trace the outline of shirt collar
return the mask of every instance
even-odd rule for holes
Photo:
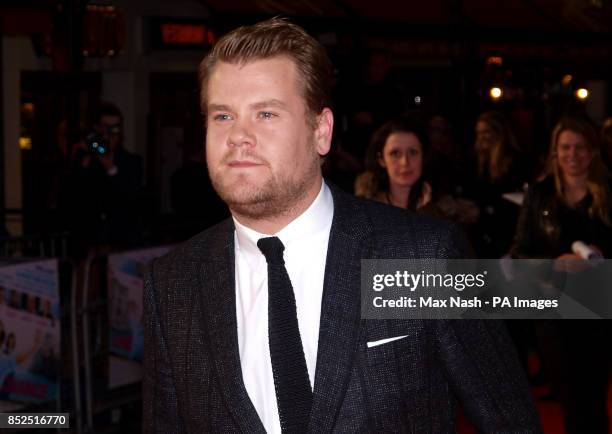
[[[299,216],[278,232],[271,236],[277,236],[282,242],[287,250],[291,245],[302,240],[307,240],[316,234],[323,230],[328,230],[331,225],[333,214],[333,199],[328,186],[323,181],[321,187],[317,196],[310,206]],[[253,259],[262,259],[263,257],[257,245],[257,241],[262,238],[269,237],[270,235],[263,234],[241,224],[232,216],[236,231],[236,245],[239,250]]]

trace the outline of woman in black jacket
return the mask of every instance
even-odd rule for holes
[[[561,120],[553,130],[545,178],[530,187],[525,199],[520,215],[512,253],[514,258],[555,258],[554,268],[558,271],[578,272],[586,267],[586,262],[571,249],[574,241],[581,241],[607,257],[612,257],[612,199],[609,179],[601,155],[596,131],[586,120],[568,117]],[[538,342],[544,366],[560,399],[564,412],[567,433],[608,433],[606,409],[606,403],[609,368],[609,337],[607,321],[569,320],[543,321],[537,324]]]
[[[596,132],[590,124],[578,118],[564,118],[558,123],[553,132],[546,173],[544,179],[531,186],[525,199],[519,221],[513,251],[515,257],[529,257],[567,259],[580,259],[572,250],[571,246],[574,241],[583,241],[603,253],[604,257],[612,257],[612,200],[610,188],[610,180],[600,154]]]

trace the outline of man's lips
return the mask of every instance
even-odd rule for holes
[[[232,160],[227,163],[227,165],[233,168],[246,168],[255,167],[263,165],[262,163],[254,162],[256,161],[244,160]]]

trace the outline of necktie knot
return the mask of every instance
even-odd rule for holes
[[[269,265],[284,265],[284,257],[283,259],[284,245],[278,237],[268,237],[266,238],[262,238],[257,241],[257,245],[260,250],[265,257],[266,261]]]

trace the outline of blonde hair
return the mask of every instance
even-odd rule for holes
[[[278,56],[284,56],[293,61],[297,68],[299,79],[301,83],[303,95],[310,117],[321,113],[324,108],[331,106],[331,91],[333,76],[331,63],[324,47],[303,29],[283,18],[276,17],[250,26],[242,26],[223,36],[215,45],[211,51],[201,62],[199,68],[200,96],[202,111],[206,114],[207,96],[207,85],[217,63],[222,62],[233,64],[245,64],[252,61],[271,58]]]
[[[500,112],[491,111],[480,114],[476,122],[484,122],[494,133],[498,137],[488,155],[488,160],[478,156],[478,167],[479,175],[483,177],[486,168],[491,181],[495,181],[499,180],[509,172],[515,158],[515,154],[520,150],[517,140],[507,119],[500,113]]]
[[[557,161],[557,147],[560,134],[565,131],[570,131],[582,136],[592,156],[587,177],[587,188],[592,197],[592,202],[589,208],[589,216],[598,218],[608,226],[612,225],[610,213],[611,202],[608,176],[606,168],[601,155],[598,136],[594,127],[586,120],[574,117],[564,117],[558,121],[552,132],[547,164],[546,174],[553,177],[557,198],[561,201],[566,203],[563,181]]]

